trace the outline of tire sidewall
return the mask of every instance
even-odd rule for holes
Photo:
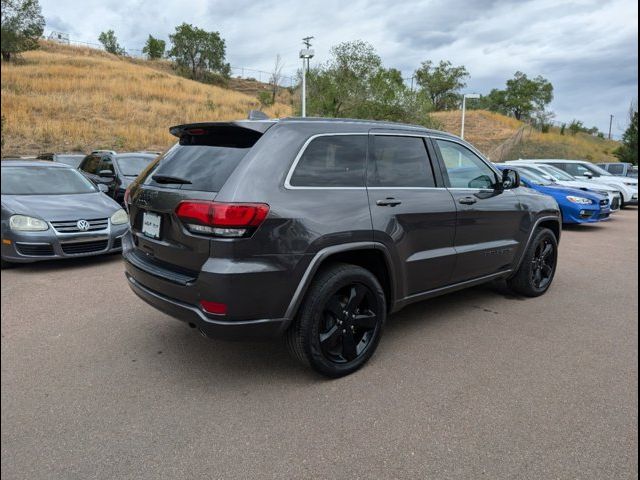
[[[536,234],[525,259],[526,275],[529,280],[529,288],[537,295],[542,295],[548,290],[553,282],[557,268],[558,254],[558,247],[557,240],[553,232],[547,229],[542,229]],[[544,288],[540,289],[535,287],[531,279],[532,267],[532,260],[535,254],[536,249],[539,243],[545,239],[549,239],[553,246],[553,252],[554,260],[552,273],[548,283]]]
[[[331,275],[328,281],[322,283],[319,289],[310,292],[309,304],[304,307],[301,325],[303,334],[303,347],[307,357],[313,368],[328,376],[337,377],[346,375],[360,368],[373,355],[381,338],[386,318],[386,299],[381,286],[373,274],[359,267],[354,266],[353,268],[342,268],[335,275]],[[324,307],[329,299],[338,291],[343,288],[356,283],[363,285],[371,291],[376,303],[376,310],[379,320],[370,342],[365,352],[353,361],[343,364],[335,363],[325,357],[320,347],[319,332]]]

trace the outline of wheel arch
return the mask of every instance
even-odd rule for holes
[[[356,242],[352,243],[327,247],[319,251],[313,258],[306,270],[294,294],[285,314],[285,318],[290,322],[294,319],[302,301],[310,285],[320,270],[333,263],[346,263],[356,265],[369,270],[379,281],[385,293],[388,312],[392,311],[396,298],[395,290],[396,284],[391,258],[387,249],[383,244],[376,242]]]

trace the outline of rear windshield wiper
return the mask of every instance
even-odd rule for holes
[[[165,184],[191,184],[192,182],[186,179],[180,177],[165,175],[157,174],[152,176],[152,179],[158,183]]]

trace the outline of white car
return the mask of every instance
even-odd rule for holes
[[[617,187],[611,187],[607,185],[589,180],[579,180],[565,172],[551,165],[535,163],[528,163],[524,160],[520,161],[508,161],[504,164],[510,164],[517,165],[524,170],[530,170],[550,181],[559,185],[597,193],[608,197],[611,211],[618,211],[622,202],[622,195]]]
[[[623,202],[620,208],[624,208],[627,205],[638,205],[638,180],[633,178],[615,176],[594,164],[587,161],[575,160],[553,159],[528,159],[517,161],[524,163],[549,164],[556,167],[564,171],[578,179],[586,179],[615,188],[621,193]]]

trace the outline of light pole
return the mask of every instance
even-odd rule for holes
[[[314,55],[314,51],[310,48],[311,46],[310,40],[314,38],[313,36],[303,38],[303,42],[306,48],[301,50],[299,55],[303,62],[302,83],[301,101],[302,107],[301,116],[304,117],[306,116],[306,73],[309,67],[309,61]]]
[[[476,93],[470,93],[468,94],[464,94],[463,97],[462,110],[461,131],[461,139],[464,139],[465,113],[466,109],[466,100],[467,98],[472,99],[476,99],[480,98],[480,95]]]
[[[613,113],[612,115],[611,113],[610,118],[609,128],[608,135],[608,139],[611,140],[612,125],[612,121],[614,117]]]

